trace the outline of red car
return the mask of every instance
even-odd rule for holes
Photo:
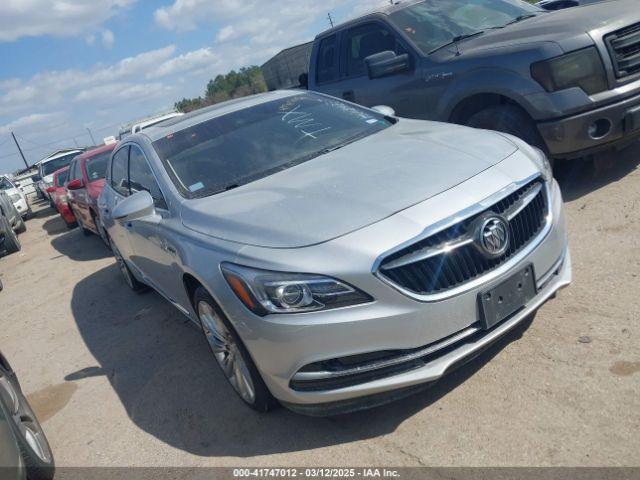
[[[76,219],[69,205],[67,191],[65,184],[67,180],[69,171],[69,167],[68,166],[53,172],[53,185],[47,188],[47,192],[50,196],[51,200],[69,228],[74,228],[76,225]]]
[[[111,154],[117,144],[110,144],[86,152],[76,157],[71,163],[69,177],[66,185],[68,192],[70,206],[74,213],[80,227],[87,236],[93,233],[101,236],[108,245],[107,237],[99,217],[99,210],[97,206],[97,201],[104,187],[107,164]]]

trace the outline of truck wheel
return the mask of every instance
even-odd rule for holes
[[[514,135],[531,145],[546,151],[546,146],[539,134],[536,126],[532,119],[521,108],[511,105],[499,105],[486,108],[476,113],[469,118],[464,124],[471,127],[498,131]]]
[[[17,252],[21,250],[21,245],[18,239],[16,234],[13,230],[6,217],[2,216],[0,219],[0,229],[4,230],[5,234],[4,244],[4,248],[7,254],[12,254]]]

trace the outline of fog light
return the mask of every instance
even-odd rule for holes
[[[610,133],[612,127],[611,120],[604,118],[596,121],[589,126],[588,131],[590,138],[597,140],[602,139]]]

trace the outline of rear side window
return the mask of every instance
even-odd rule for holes
[[[129,186],[132,194],[141,191],[146,191],[151,194],[157,207],[166,209],[166,204],[164,201],[162,194],[151,169],[142,151],[137,146],[131,146],[129,165]]]
[[[88,181],[91,182],[101,179],[105,178],[106,174],[107,165],[112,151],[108,151],[96,155],[85,161],[85,167]]]
[[[321,41],[318,52],[316,82],[318,83],[323,83],[337,80],[338,76],[338,58],[336,35],[329,36]]]
[[[406,53],[406,51],[396,39],[394,35],[377,23],[371,23],[349,30],[344,41],[347,67],[347,76],[356,76],[365,74],[366,70],[364,60],[368,56],[385,51],[392,51],[398,55]]]
[[[127,146],[120,149],[114,154],[111,167],[111,185],[113,189],[121,195],[128,196],[129,192],[128,185],[128,157],[129,147]]]

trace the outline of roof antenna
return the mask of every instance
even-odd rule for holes
[[[327,15],[329,22],[331,26],[332,29],[334,26],[333,20],[331,14],[332,13],[328,13]]]

